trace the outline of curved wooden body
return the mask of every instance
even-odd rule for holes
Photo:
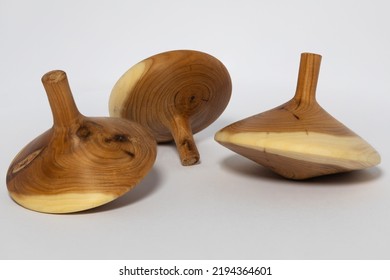
[[[284,104],[273,109],[237,122],[226,127],[216,133],[215,140],[224,146],[262,165],[287,178],[294,179],[304,179],[323,175],[367,168],[379,164],[380,156],[368,143],[330,115],[316,102],[315,95],[321,60],[321,55],[302,53],[297,88],[294,98]]]
[[[192,135],[207,127],[219,117],[226,107],[230,99],[232,87],[229,73],[223,64],[215,58],[202,52],[186,50],[180,50],[157,54],[142,61],[131,68],[118,80],[111,93],[109,105],[110,116],[120,117],[135,121],[146,127],[154,136],[158,142],[175,141],[183,165],[192,165],[199,161],[199,154]]]
[[[37,211],[51,213],[69,213],[89,209],[110,202],[133,188],[147,173],[151,168],[156,158],[156,143],[151,134],[138,124],[123,119],[111,118],[89,118],[80,114],[74,102],[67,80],[66,74],[61,71],[52,71],[43,76],[42,81],[46,89],[53,115],[54,123],[53,127],[29,143],[15,158],[9,168],[7,175],[7,184],[10,195],[16,202],[25,207]]]

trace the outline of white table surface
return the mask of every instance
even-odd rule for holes
[[[390,72],[389,1],[248,1],[205,0],[187,1],[42,1],[0,0],[0,95],[1,153],[0,172],[3,179],[0,190],[0,259],[390,259],[390,187],[389,168]],[[233,92],[229,105],[217,121],[195,136],[201,156],[201,164],[190,167],[181,167],[174,145],[160,145],[156,162],[151,172],[135,189],[116,201],[90,211],[67,215],[43,214],[24,209],[12,201],[8,194],[5,179],[8,166],[19,150],[53,124],[50,109],[40,78],[43,74],[54,69],[66,70],[79,111],[88,116],[107,116],[109,94],[114,83],[130,66],[151,55],[172,49],[194,49],[212,54],[225,64],[232,76]],[[214,133],[232,122],[272,108],[290,99],[294,94],[301,52],[314,52],[323,56],[317,92],[317,100],[327,111],[374,146],[382,156],[382,163],[377,167],[362,171],[295,182],[284,179],[221,146],[213,140]]]

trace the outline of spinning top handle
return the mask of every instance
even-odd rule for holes
[[[300,63],[297,86],[296,92],[294,98],[298,103],[305,103],[310,104],[316,101],[315,97],[317,84],[319,75],[321,60],[321,55],[310,53],[302,53]]]
[[[199,161],[200,157],[197,147],[194,140],[190,123],[187,116],[175,115],[171,123],[170,129],[177,147],[181,161],[182,165],[187,166],[193,165]]]
[[[42,77],[42,82],[47,94],[51,109],[52,110],[54,126],[60,127],[58,126],[66,127],[73,123],[81,115],[74,101],[67,77],[65,72],[60,70],[55,70],[47,73]]]

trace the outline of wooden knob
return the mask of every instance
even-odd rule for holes
[[[56,70],[45,74],[42,79],[53,114],[54,124],[52,128],[48,130],[28,144],[14,159],[7,172],[7,185],[10,195],[16,202],[25,207],[37,211],[51,213],[67,213],[85,210],[110,202],[132,189],[150,170],[155,160],[156,154],[156,143],[152,135],[138,124],[124,119],[110,118],[89,118],[80,114],[74,102],[69,86],[65,72]]]
[[[194,140],[193,135],[208,126],[217,119],[226,107],[230,99],[232,87],[229,73],[223,64],[212,56],[202,52],[186,50],[178,50],[157,54],[142,61],[131,68],[118,80],[111,93],[109,105],[110,115],[124,118],[138,122],[148,129],[159,142],[175,141],[181,159],[182,165],[192,165],[198,162],[200,157]]]
[[[326,112],[317,102],[315,96],[321,60],[320,54],[302,53],[297,88],[294,97],[288,102],[268,111],[250,117],[234,123],[218,131],[215,136],[215,140],[224,146],[260,164],[289,179],[305,179],[318,176],[372,167],[380,163],[380,157],[376,150],[360,137]]]

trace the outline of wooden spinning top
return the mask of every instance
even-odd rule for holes
[[[54,123],[53,127],[29,143],[15,158],[9,167],[6,180],[10,195],[16,202],[25,207],[37,211],[51,213],[69,213],[89,209],[109,202],[119,197],[134,187],[147,173],[151,168],[156,158],[156,143],[151,134],[146,131],[138,124],[123,119],[111,118],[88,118],[80,114],[74,102],[66,75],[63,71],[51,71],[41,78],[46,91],[52,111]]]
[[[230,76],[224,65],[218,60],[212,56],[202,52],[187,50],[178,50],[157,54],[142,61],[131,68],[118,80],[113,89],[110,97],[109,106],[110,116],[121,117],[138,122],[148,129],[159,142],[175,141],[181,159],[182,165],[193,165],[199,161],[199,154],[192,135],[205,128],[217,119],[224,110],[230,99],[232,87]]]
[[[302,179],[329,174],[357,170],[374,166],[380,163],[380,156],[369,144],[326,112],[317,102],[315,98],[316,88],[319,73],[321,58],[320,54],[302,53],[297,86],[295,95],[290,101],[273,109],[231,124],[216,133],[215,140],[229,149],[262,165],[287,178],[294,179]]]

